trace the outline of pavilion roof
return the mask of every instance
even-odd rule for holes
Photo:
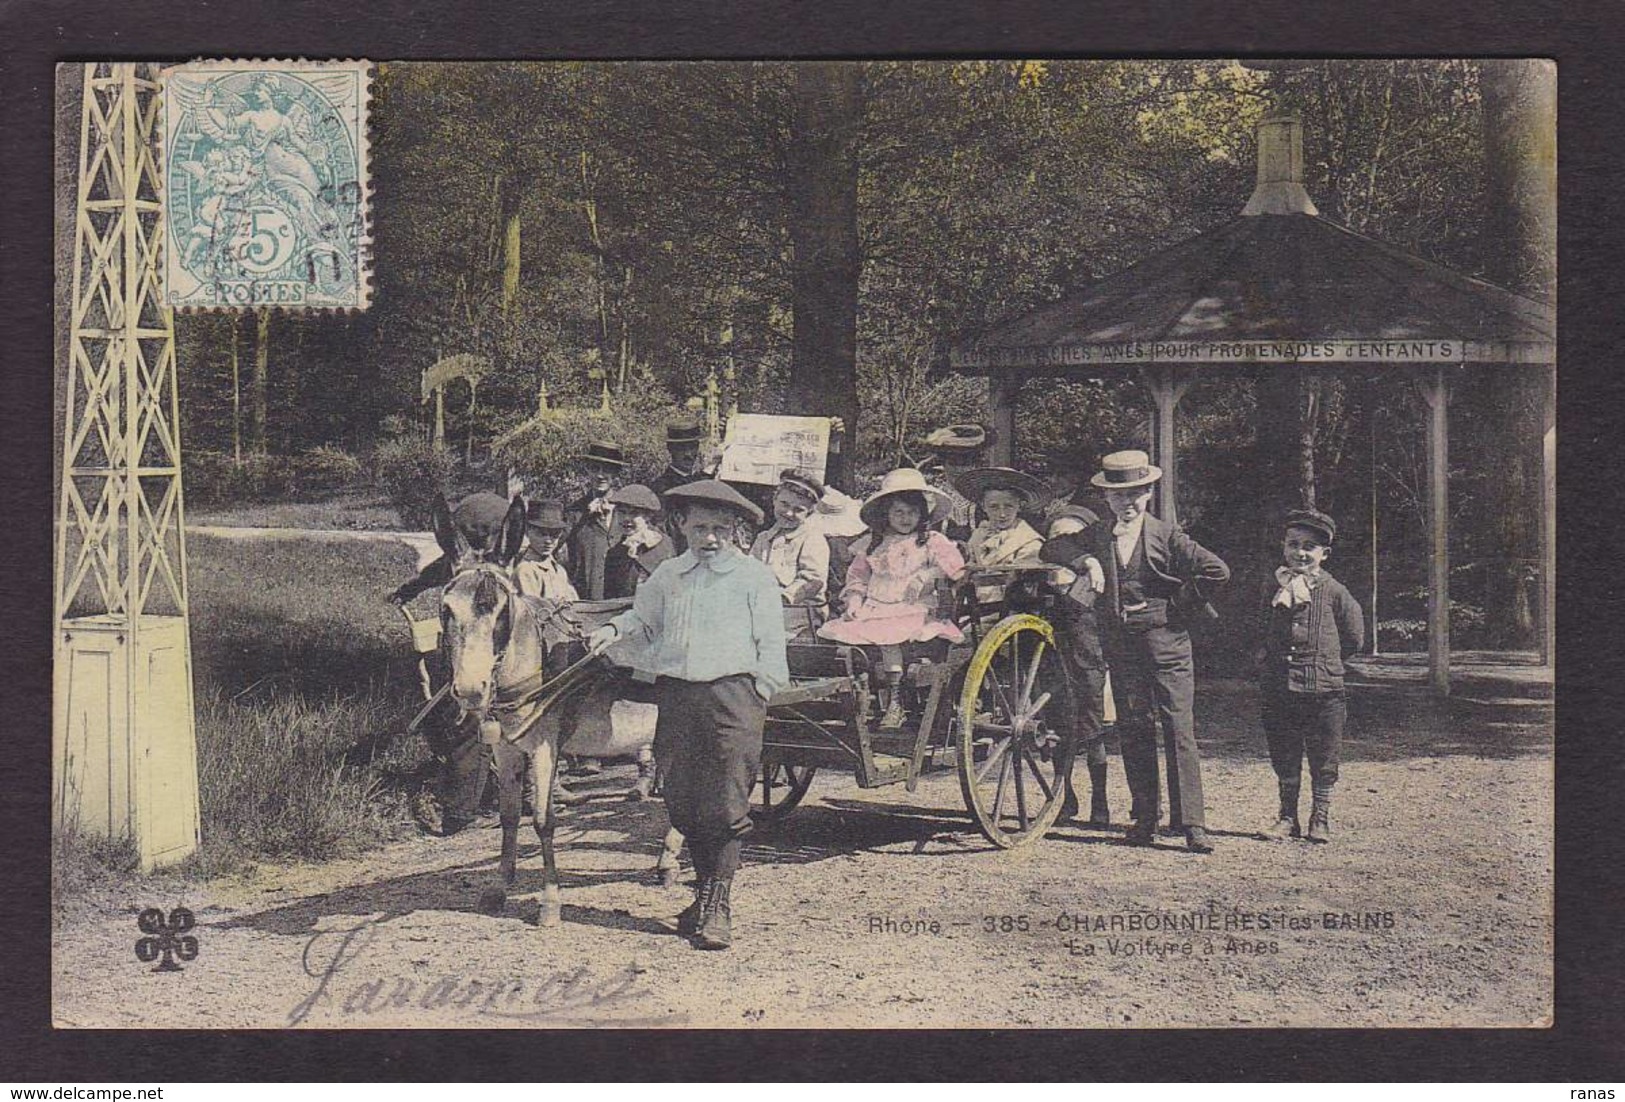
[[[1179,243],[1055,301],[1007,319],[960,343],[949,353],[952,368],[980,373],[1020,370],[1079,371],[1095,365],[1167,362],[1476,362],[1552,362],[1556,319],[1549,305],[1456,272],[1350,230],[1319,215],[1306,197],[1288,213],[1243,213],[1222,226]]]

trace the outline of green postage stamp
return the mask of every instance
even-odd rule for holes
[[[165,70],[164,138],[166,157],[163,200],[168,224],[166,304],[184,308],[366,309],[370,288],[368,141],[369,64],[364,61],[206,61]]]

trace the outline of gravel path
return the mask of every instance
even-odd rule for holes
[[[540,850],[526,831],[519,888],[497,916],[478,911],[479,890],[493,882],[499,832],[477,827],[451,839],[411,838],[359,859],[314,866],[262,866],[254,876],[199,884],[159,878],[80,899],[58,915],[54,957],[57,1025],[227,1028],[588,1026],[799,1027],[1531,1026],[1547,1022],[1551,1005],[1552,771],[1545,725],[1496,722],[1452,733],[1412,723],[1410,743],[1378,728],[1351,736],[1330,846],[1263,842],[1248,834],[1273,814],[1273,779],[1242,718],[1249,701],[1214,693],[1205,729],[1232,733],[1203,743],[1217,854],[1197,858],[1171,838],[1151,850],[1123,846],[1120,832],[1065,827],[1018,853],[992,851],[972,829],[951,773],[932,777],[913,795],[898,787],[862,792],[848,778],[821,773],[806,803],[780,830],[753,835],[737,888],[734,950],[698,953],[672,931],[688,892],[659,889],[651,871],[665,819],[660,805],[621,802],[628,766],[583,785],[598,798],[569,812],[560,847],[565,903],[561,928],[535,927]],[[133,954],[139,909],[183,905],[197,913],[200,954],[179,973],[156,973]],[[1117,757],[1111,761],[1114,808],[1128,806]]]

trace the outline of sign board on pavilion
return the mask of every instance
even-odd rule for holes
[[[829,447],[830,419],[823,417],[735,414],[728,422],[722,446],[722,458],[717,477],[723,480],[762,485],[776,485],[782,471],[791,468],[824,480]]]
[[[1018,346],[971,345],[951,356],[955,368],[1014,366],[1065,366],[1098,364],[1175,363],[1221,364],[1226,363],[1461,363],[1467,358],[1468,342],[1455,339],[1398,339],[1390,340],[1210,340],[1158,340]]]

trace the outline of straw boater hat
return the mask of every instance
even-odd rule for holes
[[[653,514],[662,511],[659,499],[651,489],[641,484],[630,484],[613,491],[607,499],[610,504],[621,508],[637,510]]]
[[[1329,545],[1335,541],[1336,525],[1334,520],[1326,514],[1312,509],[1291,510],[1284,518],[1283,528],[1300,527],[1310,530],[1322,536],[1324,544]]]
[[[1040,509],[1047,504],[1052,496],[1052,491],[1042,480],[1015,469],[999,467],[978,468],[963,472],[954,479],[954,486],[967,500],[979,503],[984,493],[994,489],[1008,491],[1020,497],[1031,508]]]
[[[985,446],[987,439],[987,431],[977,424],[955,424],[936,429],[924,438],[924,443],[929,447],[941,449],[974,450]]]
[[[1146,452],[1138,450],[1126,450],[1105,455],[1101,462],[1102,469],[1090,479],[1091,485],[1104,489],[1128,489],[1149,486],[1161,479],[1163,473],[1161,468],[1151,464]]]
[[[937,524],[948,516],[952,508],[952,502],[938,490],[928,485],[922,473],[913,467],[895,469],[885,475],[878,490],[863,502],[859,514],[870,530],[878,532],[883,528],[885,511],[888,506],[887,499],[904,492],[914,491],[923,495],[929,508],[929,515],[922,519],[922,526]]]
[[[824,484],[814,476],[792,469],[787,469],[781,472],[779,481],[780,487],[789,488],[809,499],[812,504],[816,505],[822,501],[825,491]]]
[[[663,497],[669,506],[680,507],[686,504],[701,504],[728,509],[748,519],[754,524],[760,525],[764,517],[761,509],[727,484],[715,479],[705,479],[679,486],[667,491]]]
[[[533,500],[526,505],[526,527],[545,533],[559,533],[567,529],[568,525],[561,502],[555,499]]]
[[[629,465],[621,448],[612,442],[599,440],[590,443],[585,453],[577,457],[583,462],[623,470]]]

